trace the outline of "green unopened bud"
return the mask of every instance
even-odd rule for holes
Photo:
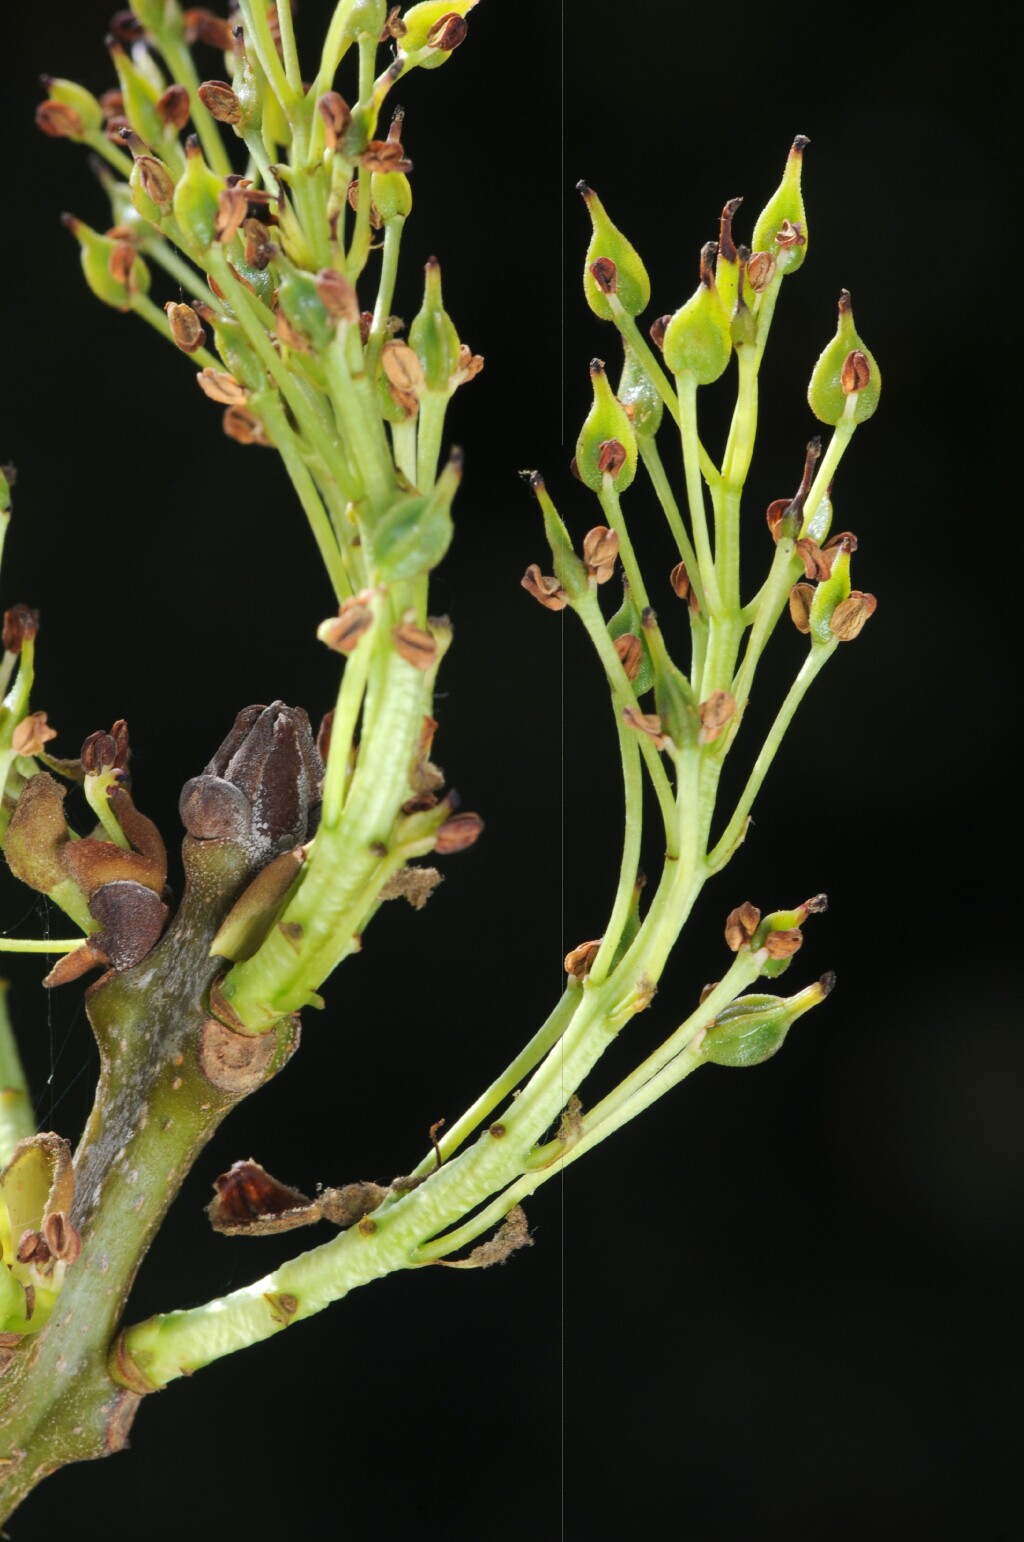
[[[568,532],[548,493],[541,473],[536,471],[528,475],[529,485],[542,509],[546,537],[552,553],[554,574],[569,601],[579,601],[589,593],[589,578],[586,568],[574,551]]]
[[[625,490],[634,480],[637,461],[637,446],[632,424],[623,407],[613,394],[607,378],[603,361],[596,359],[591,362],[590,373],[594,396],[593,406],[584,423],[576,444],[576,464],[580,479],[594,491],[601,492],[605,474],[611,474],[614,488],[618,492]]]
[[[449,547],[454,529],[450,510],[462,473],[462,451],[454,450],[429,496],[402,497],[388,509],[370,532],[378,583],[411,578],[430,572],[441,561]]]
[[[740,271],[739,250],[733,238],[732,229],[733,218],[744,200],[740,196],[726,202],[721,214],[715,275],[715,281],[721,303],[727,314],[731,314],[736,302],[739,289]]]
[[[714,243],[710,243],[702,250],[700,282],[694,295],[671,317],[664,334],[663,347],[666,364],[673,374],[691,373],[699,386],[709,384],[718,379],[726,368],[732,351],[729,319],[719,298],[710,259],[714,254]]]
[[[835,638],[830,625],[833,614],[838,606],[851,594],[850,556],[856,545],[856,539],[850,535],[844,535],[838,539],[838,550],[831,560],[831,577],[817,585],[808,615],[809,631],[814,644],[822,645],[834,642]]]
[[[854,323],[850,294],[844,289],[840,294],[836,335],[823,351],[814,368],[808,390],[808,400],[814,414],[822,421],[835,425],[844,417],[852,417],[853,422],[862,423],[873,415],[878,405],[881,386],[880,372],[874,357],[860,338]]]
[[[150,153],[143,140],[132,129],[124,129],[121,136],[133,157],[133,165],[129,180],[129,185],[132,205],[138,214],[150,223],[158,226],[161,220],[172,208],[176,179],[163,161]]]
[[[290,327],[317,350],[326,349],[334,335],[334,327],[317,289],[316,282],[312,275],[292,268],[281,280],[278,290],[278,301],[280,310]]]
[[[102,302],[122,311],[131,310],[131,295],[136,292],[144,293],[149,289],[150,276],[146,265],[128,244],[100,234],[80,220],[70,215],[63,215],[62,222],[80,243],[82,270],[89,288]]]
[[[442,20],[450,16],[464,18],[467,12],[477,4],[477,0],[423,0],[403,14],[401,19],[405,28],[401,41],[401,49],[406,54],[433,45],[430,35]],[[443,63],[450,53],[450,43],[447,49],[442,47],[435,59],[427,61],[428,66]]]
[[[346,23],[346,36],[357,40],[360,36],[371,37],[375,42],[380,38],[384,28],[389,6],[389,0],[357,0],[352,8]]]
[[[186,165],[174,191],[173,212],[178,224],[185,237],[201,250],[208,248],[216,238],[219,195],[225,184],[207,167],[197,136],[190,136],[186,143]]]
[[[642,366],[633,350],[624,341],[624,363],[617,396],[630,418],[636,436],[653,437],[660,426],[663,412],[663,401],[648,373]]]
[[[440,264],[432,256],[426,265],[423,305],[409,328],[409,344],[420,361],[427,389],[444,392],[449,389],[450,378],[458,368],[460,341],[454,325],[443,306]]]
[[[663,728],[677,747],[694,741],[698,724],[696,700],[690,683],[670,658],[654,609],[648,608],[642,614],[642,634],[651,660],[654,676],[655,707]]]
[[[603,320],[613,320],[614,316],[607,297],[610,285],[626,313],[635,317],[645,309],[650,299],[650,281],[643,263],[635,249],[609,218],[600,200],[584,181],[576,185],[586,204],[592,221],[593,229],[585,260],[583,280],[586,300],[593,312]],[[593,273],[593,265],[600,262],[613,265]]]
[[[752,242],[755,253],[770,252],[776,259],[780,273],[794,272],[805,261],[807,242],[807,226],[801,187],[802,155],[810,141],[806,136],[798,135],[793,141],[780,184],[756,222]]]
[[[826,998],[834,987],[835,975],[828,973],[816,983],[789,999],[765,994],[753,994],[740,997],[723,1009],[714,1020],[700,1046],[702,1056],[713,1063],[730,1067],[744,1067],[759,1064],[770,1058],[780,1049],[791,1026],[799,1017]]]
[[[399,171],[389,173],[375,173],[371,175],[371,198],[385,224],[392,220],[408,218],[412,208],[412,191],[408,177]]]
[[[124,103],[124,114],[133,130],[149,144],[158,144],[165,139],[165,125],[157,106],[163,87],[156,84],[140,68],[117,40],[113,38],[109,43],[110,55],[116,71]]]
[[[38,108],[36,118],[38,125],[54,137],[67,137],[76,139],[102,131],[104,117],[103,110],[98,100],[85,88],[73,81],[43,75],[42,83],[49,99]]]

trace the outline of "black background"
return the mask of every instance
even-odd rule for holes
[[[1016,401],[1008,357],[1020,279],[1001,230],[1001,41],[958,22],[752,6],[680,9],[653,1],[483,4],[472,14],[470,40],[443,71],[402,82],[415,194],[396,308],[413,314],[419,264],[437,252],[450,313],[488,368],[454,403],[449,429],[468,454],[456,545],[437,578],[434,607],[452,614],[457,642],[444,667],[436,756],[489,828],[419,917],[398,906],[379,917],[284,1076],[234,1115],[201,1158],[139,1276],[134,1315],[200,1301],[257,1277],[295,1249],[294,1239],[234,1242],[210,1235],[202,1209],[215,1173],[250,1154],[298,1186],[391,1176],[416,1162],[435,1118],[456,1116],[556,999],[564,949],[601,929],[617,870],[619,805],[613,731],[595,668],[572,625],[528,602],[517,578],[544,550],[537,511],[515,473],[539,464],[577,536],[600,516],[567,467],[588,398],[587,359],[618,347],[584,307],[578,278],[589,227],[573,185],[585,176],[647,259],[657,315],[687,298],[724,198],[744,192],[741,236],[776,183],[793,133],[811,135],[805,174],[811,254],[784,291],[763,376],[760,448],[747,496],[751,578],[770,557],[760,509],[795,486],[812,421],[803,391],[844,285],[886,380],[879,415],[857,435],[836,485],[837,527],[858,531],[855,583],[879,595],[878,612],[857,644],[841,648],[801,713],[760,800],[752,837],[703,899],[649,1015],[633,1024],[604,1081],[677,1023],[724,962],[723,916],[747,897],[769,910],[827,889],[833,907],[810,927],[792,981],[836,969],[840,987],[772,1062],[746,1076],[710,1069],[541,1192],[527,1208],[536,1246],[497,1271],[392,1277],[275,1341],[216,1365],[143,1405],[127,1456],[56,1475],[11,1523],[13,1536],[60,1522],[81,1536],[124,1526],[155,1538],[322,1529],[353,1536],[615,1537],[676,1530],[697,1540],[1017,1535],[1024,1050],[1016,998],[1014,699],[1015,490],[1006,445]],[[331,703],[336,667],[313,633],[331,601],[306,529],[274,457],[228,443],[183,358],[86,294],[59,210],[106,222],[82,154],[32,129],[37,72],[75,75],[99,92],[112,80],[102,46],[106,7],[90,3],[11,12],[5,121],[4,453],[20,470],[2,596],[43,610],[35,701],[59,728],[62,754],[120,715],[131,723],[136,799],[173,836],[177,788],[203,765],[241,705],[281,697],[318,715]],[[44,1000],[38,961],[13,962],[12,1006],[45,1126],[78,1135],[96,1065],[76,987]],[[784,622],[751,710],[751,732],[772,712],[803,647]],[[671,564],[650,496],[638,487],[627,503],[652,575]],[[46,917],[8,882],[3,926],[37,934]],[[706,437],[714,447],[726,396],[709,392]],[[680,624],[667,584],[653,578],[667,627]],[[306,0],[302,28],[313,36],[329,7]]]

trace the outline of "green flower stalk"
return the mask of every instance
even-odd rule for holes
[[[832,990],[831,974],[785,997],[755,989],[789,969],[825,896],[768,915],[744,901],[726,917],[717,983],[673,1018],[660,1044],[589,1105],[587,1079],[608,1046],[651,1006],[675,940],[708,879],[729,863],[780,743],[813,679],[870,618],[875,598],[852,587],[853,534],[830,535],[833,478],[854,430],[877,409],[881,374],[841,300],[839,330],[811,375],[810,404],[834,435],[807,448],[796,494],[769,503],[767,530],[740,517],[755,450],[759,370],[782,281],[807,254],[800,136],[747,249],[732,234],[741,200],[731,198],[701,256],[697,292],[642,332],[651,284],[640,256],[583,183],[592,229],[584,270],[584,300],[625,344],[618,393],[600,359],[591,364],[593,403],[576,442],[575,471],[601,513],[578,534],[576,514],[563,519],[540,473],[528,474],[551,557],[521,581],[545,610],[573,611],[589,638],[607,688],[622,768],[625,825],[609,912],[565,957],[565,989],[548,1018],[407,1175],[388,1184],[356,1183],[309,1200],[250,1160],[219,1176],[211,1221],[233,1237],[330,1219],[337,1233],[262,1279],[206,1304],[131,1322],[131,1283],[178,1187],[229,1110],[262,1087],[297,1051],[300,1017],[390,899],[425,904],[447,858],[473,847],[484,821],[458,804],[433,756],[434,692],[453,629],[431,610],[430,583],[452,540],[463,453],[446,443],[449,402],[482,369],[449,316],[437,259],[426,261],[422,305],[408,327],[391,312],[399,260],[415,224],[403,111],[380,133],[381,112],[398,78],[446,63],[468,37],[475,0],[427,0],[402,14],[378,0],[337,0],[318,57],[303,71],[289,5],[242,0],[231,22],[164,0],[136,0],[111,50],[119,94],[100,103],[72,82],[48,80],[40,127],[103,153],[112,224],[106,235],[68,216],[88,286],[106,304],[141,316],[173,345],[236,444],[279,454],[315,541],[335,600],[315,631],[340,665],[336,701],[315,735],[304,710],[276,703],[246,707],[181,797],[185,888],[177,904],[167,888],[167,846],[135,801],[126,724],[88,733],[74,759],[51,755],[47,714],[34,707],[36,612],[18,604],[5,613],[0,749],[3,851],[14,875],[64,908],[79,936],[17,945],[57,955],[43,983],[52,990],[91,976],[86,1002],[102,1065],[92,1113],[73,1155],[58,1132],[35,1134],[16,1046],[0,999],[0,1519],[55,1467],[120,1449],[142,1400],[174,1379],[290,1327],[376,1277],[429,1263],[485,1268],[530,1241],[522,1201],[706,1063],[745,1068],[776,1054],[793,1023]],[[735,805],[718,810],[721,769],[734,748],[747,752],[744,712],[771,633],[787,609],[808,647]],[[666,518],[665,583],[644,573],[631,534],[630,498],[646,478]],[[699,391],[735,369],[736,411],[717,462],[699,436]],[[740,546],[760,533],[768,574],[749,598],[741,590]],[[225,79],[202,79],[189,51],[190,28],[223,50]],[[646,885],[639,863],[645,817],[654,817],[664,868]],[[4,481],[0,541],[10,513]]]

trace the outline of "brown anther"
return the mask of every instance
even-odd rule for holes
[[[669,742],[668,736],[663,732],[661,718],[656,714],[645,714],[630,705],[622,709],[622,720],[630,727],[650,738],[659,751],[663,751]]]
[[[865,354],[858,348],[848,354],[843,364],[840,379],[843,392],[849,394],[864,389],[870,382],[870,364]]]
[[[831,577],[832,558],[837,553],[824,550],[811,537],[803,537],[796,542],[796,553],[803,562],[806,579],[817,581],[825,581]]]
[[[43,1240],[53,1257],[68,1266],[72,1265],[81,1253],[81,1239],[80,1234],[63,1211],[59,1211],[46,1216],[43,1225]]]
[[[188,43],[198,41],[226,53],[233,52],[233,33],[232,22],[216,15],[205,7],[194,7],[186,10],[184,14],[185,33]]]
[[[379,41],[383,43],[391,39],[397,40],[404,36],[407,30],[405,22],[401,18],[401,5],[394,5],[389,9]]]
[[[403,660],[422,671],[427,671],[433,666],[437,653],[437,645],[432,635],[417,625],[414,610],[408,610],[403,617],[402,622],[392,628],[391,634],[395,650]]]
[[[242,404],[234,404],[225,410],[222,420],[222,427],[225,434],[236,442],[246,446],[271,447],[271,441],[262,422],[252,411]]]
[[[643,660],[643,647],[640,637],[630,633],[624,633],[614,640],[615,650],[623,666],[627,679],[634,681],[638,676]]]
[[[345,99],[335,91],[331,90],[320,96],[317,101],[317,108],[324,125],[325,141],[328,151],[336,149],[340,139],[351,122],[351,111]]]
[[[385,140],[371,140],[359,158],[359,163],[371,173],[386,174],[398,172],[407,173],[412,170],[412,163],[406,158],[402,144],[386,138]]]
[[[114,723],[109,733],[102,731],[93,732],[84,741],[79,755],[83,769],[87,775],[95,775],[109,769],[123,770],[127,765],[130,754],[128,724],[122,718]]]
[[[472,353],[467,344],[460,344],[457,367],[453,377],[459,383],[465,383],[474,378],[482,371],[485,361],[483,356]]]
[[[810,612],[815,593],[813,585],[800,581],[791,588],[789,596],[789,613],[794,624],[801,633],[807,634],[810,630]]]
[[[801,931],[798,927],[769,932],[763,941],[763,946],[770,958],[779,959],[791,957],[801,947],[803,939]]]
[[[670,584],[677,597],[682,600],[688,600],[691,596],[691,584],[688,572],[684,562],[680,561],[672,570],[670,574]]]
[[[601,256],[589,265],[589,271],[600,292],[606,295],[617,293],[618,281],[617,266],[611,258]]]
[[[48,1263],[51,1257],[50,1250],[41,1232],[37,1230],[24,1230],[19,1240],[16,1251],[17,1261],[24,1264],[30,1264],[42,1265]]]
[[[776,233],[775,240],[777,245],[782,249],[790,248],[806,244],[806,235],[800,222],[795,222],[785,219]]]
[[[476,842],[485,827],[484,822],[478,814],[471,812],[453,814],[436,831],[434,851],[439,855],[453,854],[466,850]]]
[[[601,938],[582,943],[568,952],[564,960],[564,969],[569,976],[578,980],[583,980],[588,976],[601,946]]]
[[[80,114],[68,104],[48,99],[37,106],[35,112],[35,123],[49,137],[77,137],[83,134],[83,124]]]
[[[216,121],[231,125],[239,123],[242,118],[242,108],[238,97],[227,82],[219,80],[208,80],[199,85],[197,93],[201,101]]]
[[[226,406],[241,405],[247,400],[247,393],[244,387],[229,373],[208,366],[197,374],[197,381],[202,391],[212,400]]]
[[[10,746],[17,754],[29,757],[35,756],[42,752],[45,744],[56,737],[57,731],[48,724],[46,711],[39,711],[31,713],[14,727]]]
[[[172,339],[179,349],[188,354],[195,352],[206,341],[206,333],[196,312],[190,305],[168,301],[164,307],[170,328]]]
[[[725,925],[724,933],[727,944],[731,951],[736,952],[745,947],[749,947],[750,941],[759,926],[761,914],[758,908],[748,901],[729,912]]]
[[[603,526],[598,526],[591,529],[583,539],[583,559],[588,573],[599,585],[612,577],[619,550],[619,539],[615,531]]]
[[[134,277],[137,254],[133,245],[126,241],[117,241],[111,250],[108,262],[108,269],[112,278],[129,289],[135,288]]]
[[[857,591],[851,591],[850,595],[838,604],[833,612],[829,623],[830,629],[839,641],[848,641],[857,637],[876,608],[877,601],[874,595]]]
[[[17,605],[4,612],[2,634],[3,650],[16,654],[20,653],[24,642],[34,640],[39,627],[39,611],[24,605]]]
[[[177,83],[170,85],[156,101],[155,107],[164,124],[177,131],[183,130],[190,117],[190,100],[187,88]]]
[[[150,155],[140,155],[136,160],[139,180],[145,193],[161,211],[168,211],[172,204],[175,187],[174,180],[167,168],[157,158]]]
[[[381,367],[390,385],[398,391],[411,394],[415,393],[423,380],[423,368],[417,355],[409,345],[398,340],[393,340],[384,344],[381,354]]]
[[[464,41],[468,33],[468,24],[463,17],[453,12],[440,17],[426,33],[426,45],[450,53]]]
[[[105,118],[110,118],[116,116],[124,116],[125,107],[123,94],[118,87],[113,87],[103,92],[98,99]]]
[[[715,689],[707,699],[700,704],[699,712],[701,721],[700,742],[707,744],[715,742],[724,728],[734,715],[736,707],[735,699],[731,694],[721,689]]]
[[[544,606],[550,610],[557,611],[564,609],[568,602],[566,594],[558,580],[554,577],[542,574],[537,564],[531,564],[521,580],[521,586]]]
[[[262,272],[269,264],[276,250],[267,226],[255,216],[250,216],[242,221],[241,230],[245,237],[244,256],[247,266]]]
[[[654,321],[650,326],[649,335],[657,348],[663,351],[665,333],[672,318],[670,314],[665,314]]]
[[[218,196],[217,212],[215,223],[216,239],[222,243],[230,242],[241,228],[248,211],[248,199],[244,188],[237,186],[223,188]]]
[[[613,438],[600,443],[597,464],[597,469],[604,475],[615,477],[626,462],[626,453],[625,448],[619,440]]]
[[[355,288],[345,275],[332,268],[323,268],[315,275],[314,282],[317,294],[332,320],[339,320],[358,325],[361,313]]]
[[[373,611],[357,596],[351,596],[342,603],[338,615],[323,622],[317,627],[317,638],[331,649],[346,654],[350,654],[373,623]]]
[[[769,287],[775,275],[777,268],[777,261],[773,253],[761,251],[753,253],[749,259],[746,267],[747,277],[751,287],[755,293],[762,293]]]

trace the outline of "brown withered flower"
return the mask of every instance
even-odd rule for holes
[[[384,140],[371,140],[359,158],[360,164],[371,173],[385,174],[398,172],[407,173],[413,170],[412,162],[408,160],[401,144],[396,140],[386,139]]]
[[[810,629],[810,611],[815,592],[814,586],[808,583],[799,582],[791,588],[789,596],[789,613],[794,624],[801,633],[808,634]]]
[[[614,648],[622,664],[628,680],[634,681],[639,674],[643,659],[643,645],[641,639],[634,634],[626,632],[614,640]]]
[[[11,747],[17,754],[28,757],[36,756],[42,751],[47,743],[56,737],[57,731],[48,723],[46,711],[37,711],[30,714],[17,724],[12,734]]]
[[[26,605],[17,605],[4,612],[2,635],[3,650],[19,655],[25,642],[34,640],[39,627],[39,611]]]
[[[199,85],[197,93],[201,101],[216,121],[230,125],[238,124],[242,118],[242,110],[240,101],[230,84],[221,80],[208,80]]]
[[[595,526],[585,536],[583,542],[583,561],[589,575],[600,585],[612,577],[619,550],[619,538],[614,530],[604,526]]]
[[[724,933],[726,942],[731,951],[737,952],[744,947],[748,947],[760,923],[761,915],[759,908],[749,902],[745,902],[730,912],[725,925]]]
[[[701,727],[699,738],[701,742],[707,744],[715,742],[734,715],[736,708],[735,699],[731,694],[721,689],[716,689],[699,707]]]
[[[226,408],[222,418],[222,426],[225,434],[236,442],[246,446],[253,445],[270,448],[271,443],[264,424],[252,411],[242,404],[235,404]]]
[[[838,604],[833,612],[829,623],[830,629],[839,641],[849,641],[858,636],[869,618],[874,612],[877,606],[877,601],[874,595],[857,591],[851,591],[850,595]]]
[[[570,950],[565,957],[564,964],[565,971],[570,977],[580,980],[585,979],[589,974],[601,946],[601,938],[585,942]]]
[[[548,610],[558,611],[564,609],[568,602],[566,594],[558,580],[552,576],[542,574],[537,564],[531,564],[521,580],[521,586]]]
[[[664,733],[660,715],[643,713],[630,705],[622,709],[622,719],[628,726],[650,738],[659,751],[664,750],[669,742],[668,736]]]

